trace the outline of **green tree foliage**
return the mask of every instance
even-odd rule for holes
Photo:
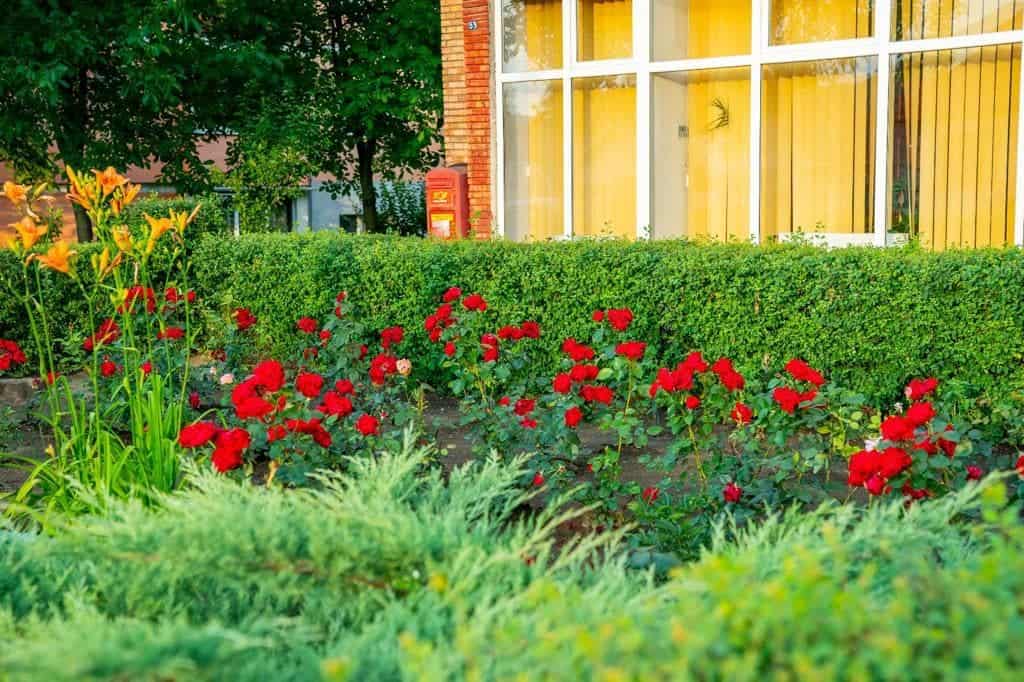
[[[0,157],[24,173],[51,180],[64,163],[82,169],[163,163],[163,177],[183,190],[205,185],[210,175],[195,151],[197,140],[214,138],[236,125],[245,112],[237,104],[248,93],[270,91],[284,74],[294,71],[295,47],[302,41],[299,27],[305,3],[294,0],[145,0],[129,3],[39,2],[33,0],[14,0],[5,4],[0,45]],[[80,241],[88,240],[92,233],[85,215],[76,211]]]

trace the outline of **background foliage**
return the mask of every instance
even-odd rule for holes
[[[204,238],[194,247],[193,276],[202,301],[212,311],[225,314],[235,306],[248,306],[261,320],[257,330],[265,350],[279,353],[294,346],[294,320],[303,315],[323,317],[331,313],[336,292],[347,289],[365,324],[378,330],[398,323],[408,330],[405,353],[417,360],[416,373],[440,387],[438,350],[428,342],[422,323],[447,287],[457,285],[486,296],[495,325],[535,318],[542,326],[545,370],[555,370],[562,338],[589,336],[591,310],[629,305],[636,315],[632,333],[650,344],[659,358],[677,361],[692,349],[734,358],[740,370],[799,356],[825,371],[827,377],[880,402],[896,399],[910,376],[971,380],[978,388],[1005,394],[1019,389],[1024,380],[1024,253],[1017,250],[980,250],[934,253],[913,249],[845,249],[828,251],[806,246],[695,245],[673,241],[643,242],[596,241],[526,244],[498,242],[435,243],[416,238],[352,236],[320,233],[247,235],[240,239]],[[0,301],[0,337],[21,339],[27,334],[18,311],[7,301]],[[65,283],[53,282],[55,296],[68,302],[60,321],[71,334],[81,319],[71,292],[58,290]],[[15,267],[4,254],[0,267]]]

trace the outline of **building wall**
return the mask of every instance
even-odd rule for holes
[[[474,234],[479,238],[489,238],[494,224],[492,183],[494,176],[494,126],[492,121],[493,85],[492,48],[489,0],[441,0],[442,42],[442,58],[444,89],[444,115],[445,161],[447,165],[466,165],[469,183],[470,220]]]

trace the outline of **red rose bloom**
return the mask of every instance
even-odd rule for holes
[[[474,293],[466,297],[463,301],[463,306],[466,310],[483,312],[487,310],[487,304],[481,295]]]
[[[910,381],[905,390],[905,394],[907,398],[913,401],[919,400],[933,392],[938,386],[938,382],[935,377],[923,379],[914,379]]]
[[[295,433],[310,435],[317,444],[324,448],[330,447],[332,440],[331,436],[323,427],[319,418],[314,418],[309,420],[291,419],[286,422],[287,429]]]
[[[243,464],[242,454],[250,445],[251,439],[247,431],[238,427],[227,431],[222,431],[216,436],[215,449],[212,455],[212,462],[217,471],[222,473],[239,467]]]
[[[915,427],[922,426],[930,421],[936,416],[936,412],[932,404],[928,402],[918,402],[910,406],[906,412],[905,419]]]
[[[189,304],[195,303],[197,299],[197,293],[193,290],[187,291],[186,300]]]
[[[18,344],[12,340],[0,339],[0,372],[8,371],[13,366],[19,364],[24,364],[27,359],[24,353]]]
[[[570,375],[565,373],[562,373],[555,376],[552,383],[554,392],[562,394],[568,393],[572,387],[572,379]]]
[[[364,436],[377,435],[379,432],[380,424],[378,419],[371,415],[367,414],[363,414],[356,422],[356,429]]]
[[[737,402],[730,414],[730,418],[735,421],[739,425],[743,425],[751,423],[753,418],[753,413],[750,407],[743,403]]]
[[[622,342],[616,346],[615,351],[618,355],[625,357],[633,361],[640,361],[644,356],[647,344],[643,342],[635,341]]]
[[[174,326],[165,328],[165,329],[157,334],[157,339],[160,340],[166,339],[167,340],[181,340],[184,336],[184,330],[178,327],[172,327]]]
[[[316,410],[330,416],[344,417],[352,413],[353,409],[353,403],[349,398],[334,391],[328,391],[323,398],[323,402]]]
[[[515,326],[507,325],[498,330],[497,335],[500,339],[505,340],[516,341],[522,339],[524,335],[521,329]]]
[[[284,426],[280,425],[273,425],[267,431],[267,443],[273,443],[286,437],[288,432]]]
[[[285,380],[284,371],[281,363],[275,360],[267,360],[261,362],[254,367],[253,372],[253,378],[257,386],[269,392],[275,392],[281,389]]]
[[[390,349],[391,346],[402,342],[404,335],[404,329],[400,326],[392,326],[381,331],[380,335],[382,348],[386,350]]]
[[[604,322],[603,321],[605,317],[605,312],[602,310],[595,310],[592,314],[592,320],[596,323]]]
[[[576,428],[583,418],[583,414],[580,408],[576,406],[572,406],[565,412],[564,419],[565,425],[571,428]]]
[[[164,297],[166,302],[171,303],[175,303],[180,301],[182,297],[180,293],[176,288],[172,287],[165,288]]]
[[[234,311],[233,316],[238,331],[246,331],[257,323],[257,319],[248,308],[238,308]]]
[[[340,379],[335,384],[334,390],[341,395],[347,395],[354,392],[354,385],[349,379]]]
[[[679,366],[679,368],[692,374],[702,373],[708,371],[708,365],[700,351],[695,351],[690,353],[684,361]]]
[[[874,496],[879,496],[885,492],[886,482],[884,478],[877,474],[875,474],[866,481],[865,486],[869,493]]]
[[[526,429],[535,429],[537,426],[537,420],[530,418],[525,418],[520,421],[520,425]]]
[[[626,330],[630,325],[633,320],[633,313],[629,308],[622,309],[609,309],[606,314],[609,324],[616,330],[621,332]]]
[[[307,334],[313,334],[318,330],[319,324],[315,319],[308,317],[301,317],[296,323],[297,330]]]
[[[591,381],[596,379],[599,373],[599,368],[595,365],[577,364],[572,367],[569,373],[569,377],[573,383],[582,383],[587,381]]]
[[[456,352],[456,345],[450,341],[445,343],[444,350],[444,354],[449,357],[453,356]]]
[[[776,387],[773,392],[773,398],[783,411],[792,415],[801,402],[801,394],[790,387]]]
[[[180,431],[178,441],[179,445],[185,448],[196,448],[205,445],[214,439],[220,431],[219,427],[215,424],[211,422],[203,421],[183,427]]]
[[[792,359],[786,364],[784,369],[797,381],[804,381],[819,387],[825,383],[823,376],[804,361],[800,359]]]
[[[1020,455],[1016,461],[1015,467],[1020,477],[1024,478],[1024,455]]]
[[[881,424],[881,432],[884,439],[895,442],[911,440],[914,438],[914,423],[903,417],[898,415],[894,415],[886,418]]]
[[[109,378],[115,375],[118,370],[118,366],[108,358],[105,358],[100,367],[101,376],[105,378]]]
[[[274,411],[274,405],[262,397],[261,389],[256,376],[240,383],[233,389],[231,399],[238,419],[262,419]]]
[[[459,298],[462,294],[462,290],[457,287],[451,287],[443,294],[442,299],[444,303],[449,303]]]
[[[576,341],[575,339],[570,337],[564,341],[561,348],[562,352],[567,354],[574,362],[579,363],[590,360],[596,355],[593,349]]]
[[[900,448],[890,447],[881,452],[879,459],[879,469],[878,473],[884,478],[888,479],[897,476],[912,465],[913,461],[906,451]]]
[[[144,376],[148,376],[152,372],[153,368],[151,361],[147,360],[140,366],[140,370]]]
[[[296,378],[295,386],[300,393],[307,398],[312,399],[318,397],[323,389],[324,381],[323,377],[315,373],[300,373]]]
[[[508,406],[512,403],[511,402],[510,398],[508,396],[504,396],[498,400],[498,404],[502,406]]]
[[[525,321],[521,323],[520,328],[524,337],[531,339],[539,339],[541,334],[540,325],[534,321]]]
[[[190,407],[194,410],[199,410],[201,406],[201,401],[199,393],[195,391],[190,393],[189,400]]]
[[[397,373],[397,358],[391,355],[381,353],[374,357],[371,361],[369,372],[370,379],[373,384],[379,386],[384,384],[387,377],[393,374]]]
[[[329,342],[332,337],[332,333],[328,330],[324,329],[319,332],[319,336],[321,343],[321,345],[325,345]]]
[[[95,349],[107,344],[113,343],[119,339],[121,335],[121,330],[114,320],[108,318],[102,322],[98,329],[89,337],[83,342],[83,349],[87,352],[93,352]]]
[[[653,504],[657,500],[660,495],[660,490],[656,487],[648,487],[643,490],[641,497],[644,501],[649,504]]]
[[[983,475],[983,471],[980,467],[973,465],[968,465],[966,468],[968,480],[980,480]]]
[[[685,405],[687,409],[692,410],[698,409],[701,404],[701,401],[699,397],[694,395],[688,395],[685,400]]]
[[[545,478],[541,472],[537,472],[534,477],[532,482],[533,486],[538,487],[542,487],[545,483]]]
[[[515,414],[521,416],[525,416],[533,412],[535,405],[535,400],[523,398],[518,400],[515,404],[514,409]]]
[[[741,488],[737,486],[732,482],[729,482],[725,487],[723,491],[723,498],[725,502],[734,504],[739,502],[742,496],[743,492]]]
[[[612,389],[606,386],[588,385],[584,385],[580,390],[580,395],[585,401],[603,403],[601,404],[610,405],[614,396]]]
[[[858,486],[862,485],[872,476],[878,473],[881,464],[879,453],[872,451],[862,450],[851,456],[848,465],[849,470],[848,479],[848,484],[852,486]]]
[[[744,377],[734,369],[731,361],[727,358],[721,358],[711,366],[712,371],[718,376],[721,383],[728,391],[733,392],[738,391],[743,389],[745,385]]]

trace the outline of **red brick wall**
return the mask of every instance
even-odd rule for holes
[[[493,226],[492,195],[493,128],[492,123],[493,70],[491,52],[490,0],[441,0],[442,42],[442,63],[443,67],[446,164],[451,165],[464,164],[468,167],[470,218],[475,234],[480,238],[489,238]]]

